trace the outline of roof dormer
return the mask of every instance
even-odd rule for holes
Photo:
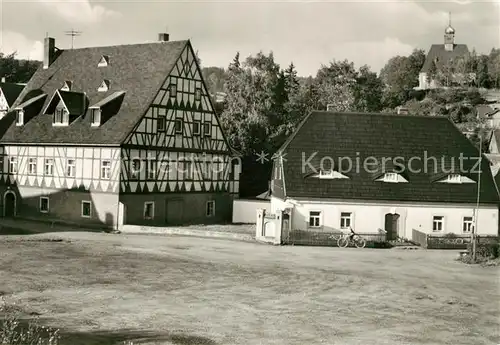
[[[72,83],[72,81],[68,80],[66,80],[63,85],[61,89],[63,91],[71,91]]]
[[[30,98],[18,106],[14,109],[16,116],[16,126],[22,126],[26,123],[32,118],[37,115],[43,106],[44,101],[47,95],[42,93],[34,97]]]
[[[320,170],[316,173],[308,174],[310,175],[306,177],[312,178],[325,179],[349,179],[349,177],[339,172],[332,169],[318,169]]]
[[[109,65],[109,56],[107,55],[102,55],[100,60],[98,64],[98,67],[105,67]]]
[[[106,97],[105,98],[89,107],[91,126],[94,127],[98,127],[102,125],[109,119],[118,113],[125,95],[125,91],[117,91]]]
[[[85,93],[68,91],[56,90],[46,107],[43,113],[44,114],[53,116],[53,126],[67,126],[74,120],[85,113],[87,103],[87,99]]]
[[[100,92],[107,92],[109,90],[110,82],[109,80],[105,79],[104,79],[100,85],[97,91]]]
[[[395,172],[387,172],[383,174],[382,177],[377,178],[375,181],[391,183],[407,183],[408,181],[407,179],[400,174]]]
[[[99,107],[90,107],[89,109],[91,117],[91,126],[93,127],[97,127],[101,125],[101,108]]]
[[[468,177],[460,174],[458,174],[452,173],[454,174],[450,174],[443,178],[436,181],[436,182],[443,183],[456,184],[471,183],[475,183],[475,181]]]
[[[24,123],[24,110],[22,109],[17,109],[15,110],[16,114],[16,126],[22,126]]]

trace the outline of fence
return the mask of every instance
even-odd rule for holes
[[[422,247],[428,249],[451,249],[462,250],[467,249],[467,245],[471,243],[471,239],[470,235],[461,235],[449,234],[441,235],[431,234],[427,234],[417,230],[413,229],[412,232],[412,237],[413,241],[417,243]],[[498,236],[484,235],[486,236],[477,236],[477,243],[481,244],[492,243],[498,243]]]
[[[342,233],[341,231],[331,232],[323,232],[304,230],[291,230],[287,237],[282,239],[284,244],[297,245],[322,246],[337,246],[337,240]],[[378,243],[382,243],[386,242],[386,231],[379,229],[377,233],[357,233],[367,241],[366,247],[374,247],[378,245]]]

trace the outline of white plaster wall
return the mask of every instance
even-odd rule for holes
[[[294,205],[272,197],[271,204],[271,212],[288,207],[294,207],[292,218],[292,229],[299,230],[308,230],[309,211],[321,211],[323,229],[314,228],[315,231],[329,231],[340,228],[340,212],[353,212],[353,222],[352,226],[355,231],[362,233],[377,233],[379,228],[385,229],[385,214],[390,213],[396,213],[400,215],[399,232],[399,237],[411,238],[413,228],[425,233],[444,234],[449,233],[462,234],[463,217],[472,217],[475,205],[432,205],[377,203],[338,201],[313,201],[299,202]],[[478,235],[498,235],[498,207],[494,206],[481,206],[478,213]],[[433,216],[444,216],[444,230],[440,232],[432,232]]]
[[[268,214],[271,209],[271,203],[268,201],[255,200],[235,199],[233,202],[233,212],[232,223],[245,223],[252,224],[256,223],[256,215],[257,209],[265,209]]]

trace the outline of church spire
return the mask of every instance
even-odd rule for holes
[[[446,51],[452,51],[454,48],[455,44],[454,42],[455,30],[451,25],[451,12],[449,12],[449,24],[447,28],[445,29],[444,42],[444,46]]]

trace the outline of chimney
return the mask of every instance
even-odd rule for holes
[[[169,34],[167,33],[159,33],[158,37],[158,41],[163,42],[168,42],[169,40]]]
[[[55,39],[50,37],[46,37],[44,41],[44,53],[43,68],[46,69],[54,62],[55,56]]]
[[[1,83],[5,83],[6,82],[6,78],[4,77],[1,78]]]

